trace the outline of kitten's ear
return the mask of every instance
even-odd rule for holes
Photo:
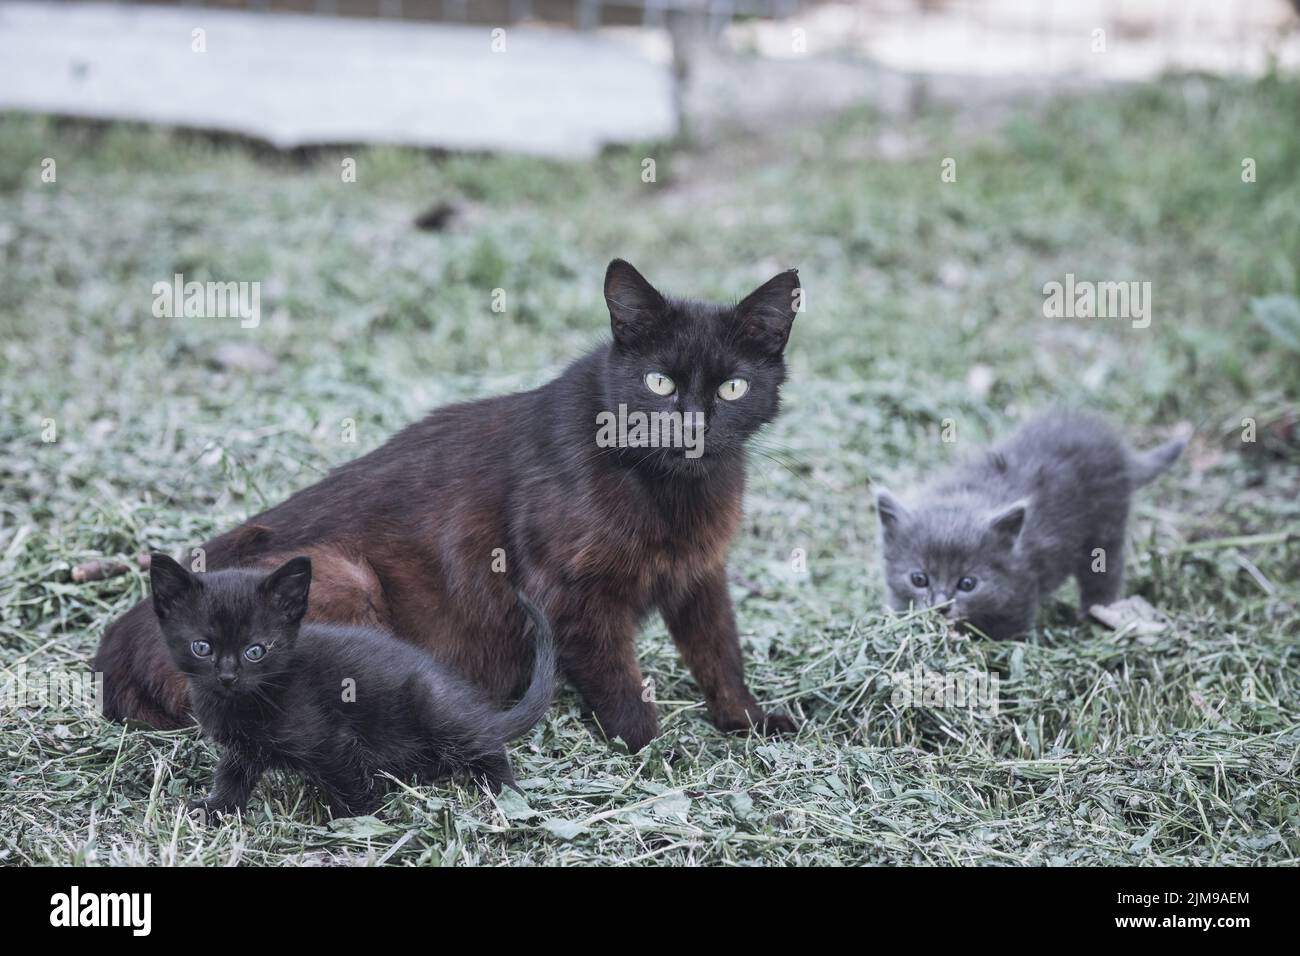
[[[773,277],[746,297],[736,308],[736,316],[750,337],[758,342],[765,351],[774,356],[783,352],[795,318],[802,307],[802,292],[797,269],[790,269]]]
[[[1023,499],[1008,506],[993,516],[990,522],[990,527],[1001,542],[1008,547],[1013,546],[1021,532],[1026,516],[1028,504],[1027,500]]]
[[[611,318],[611,327],[615,341],[625,345],[633,343],[657,327],[662,320],[667,305],[659,292],[629,263],[621,259],[614,259],[608,266],[604,283],[604,293]]]
[[[287,623],[294,624],[300,622],[307,610],[312,571],[311,559],[305,555],[292,559],[277,569],[261,582],[258,589],[284,617]]]
[[[168,555],[152,552],[150,559],[150,577],[153,607],[159,619],[164,619],[178,606],[190,598],[201,586],[199,579]]]
[[[892,540],[900,524],[909,514],[909,510],[886,489],[882,487],[876,490],[876,503],[882,531],[886,540]]]

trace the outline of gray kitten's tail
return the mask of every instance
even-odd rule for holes
[[[1178,458],[1188,443],[1188,439],[1180,438],[1168,442],[1153,449],[1130,454],[1130,475],[1133,487],[1140,487],[1152,481],[1170,467]]]
[[[532,728],[545,714],[553,698],[556,682],[556,662],[553,633],[546,616],[521,592],[515,592],[520,606],[525,612],[535,636],[534,659],[532,676],[527,690],[514,706],[499,716],[498,729],[503,740],[513,740]]]

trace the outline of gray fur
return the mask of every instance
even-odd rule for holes
[[[1079,582],[1081,614],[1094,604],[1111,604],[1121,596],[1125,531],[1132,492],[1171,466],[1187,443],[1179,439],[1145,452],[1133,453],[1104,421],[1081,414],[1055,411],[1030,422],[1009,439],[920,491],[912,508],[881,488],[876,493],[888,599],[892,608],[937,607],[947,616],[997,640],[1011,637],[1033,628],[1040,602],[1072,575]],[[1104,570],[1094,570],[1096,548],[1104,551]],[[926,587],[916,587],[911,578],[916,572],[927,576]],[[976,583],[970,591],[958,586],[965,577]]]

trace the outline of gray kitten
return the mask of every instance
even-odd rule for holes
[[[1131,494],[1166,470],[1180,455],[1187,442],[1181,438],[1144,452],[1132,452],[1103,421],[1079,414],[1054,411],[1029,423],[1011,438],[924,489],[911,509],[882,488],[876,493],[890,606],[897,610],[919,607],[939,607],[944,615],[997,640],[1032,629],[1040,602],[1072,574],[1079,582],[1082,614],[1095,604],[1111,604],[1121,595],[1125,530]]]

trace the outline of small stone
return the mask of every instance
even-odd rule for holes
[[[987,397],[995,381],[995,374],[988,365],[978,364],[971,367],[967,377],[967,384],[974,398],[981,399]]]
[[[1135,595],[1108,605],[1093,605],[1088,609],[1091,617],[1113,630],[1125,629],[1139,635],[1154,635],[1164,631],[1170,626],[1166,618],[1142,597]]]
[[[269,373],[276,369],[277,363],[274,357],[260,347],[243,343],[228,343],[217,348],[211,356],[211,363],[220,369],[228,371],[232,370],[259,373]]]

